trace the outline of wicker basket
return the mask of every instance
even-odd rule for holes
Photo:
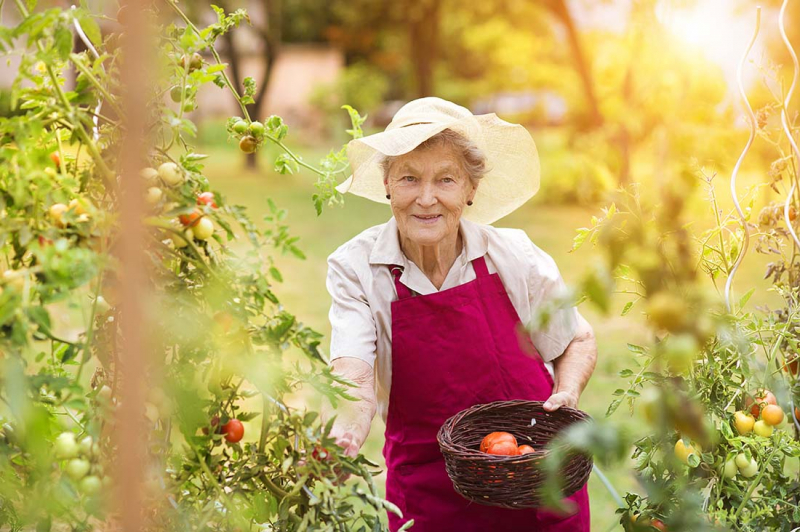
[[[507,508],[534,508],[540,505],[538,492],[545,481],[545,475],[538,466],[548,452],[545,447],[558,432],[570,424],[589,419],[588,414],[576,409],[565,407],[551,413],[544,410],[541,401],[514,400],[479,404],[462,411],[445,421],[438,433],[437,439],[445,460],[446,469],[456,491],[469,500],[482,504]],[[484,453],[478,449],[484,436],[495,431],[510,432],[516,437],[519,445],[527,444],[532,446],[537,452],[519,456],[501,456]],[[580,454],[570,454],[561,471],[562,487],[565,497],[575,493],[587,482],[592,469],[592,461],[590,457]]]

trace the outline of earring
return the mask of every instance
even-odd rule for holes
[[[386,199],[390,199],[390,194],[386,194]]]
[[[468,206],[472,206],[473,204],[473,203],[470,199],[467,203]]]

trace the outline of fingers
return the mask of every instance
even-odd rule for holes
[[[576,407],[577,401],[573,395],[566,392],[559,392],[550,396],[543,406],[545,411],[552,412],[558,410],[561,406]]]

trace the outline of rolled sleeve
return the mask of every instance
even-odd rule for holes
[[[343,357],[355,357],[363,360],[374,368],[376,357],[376,344],[377,338],[376,325],[362,285],[355,271],[347,262],[346,249],[341,248],[328,257],[328,269],[326,281],[326,287],[332,299],[329,315],[331,326],[330,361]]]
[[[563,354],[569,344],[575,337],[578,327],[578,310],[569,301],[569,291],[553,258],[534,244],[525,234],[523,247],[529,262],[528,275],[528,294],[531,311],[530,336],[543,360],[549,362]]]

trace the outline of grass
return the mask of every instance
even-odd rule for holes
[[[255,171],[245,170],[243,157],[233,146],[216,144],[201,151],[211,154],[205,173],[214,188],[224,195],[228,203],[246,205],[256,221],[267,213],[267,199],[271,198],[279,207],[287,209],[291,235],[300,236],[299,245],[308,258],[304,262],[288,256],[275,256],[276,264],[285,275],[285,282],[274,288],[284,305],[303,322],[328,336],[330,329],[327,317],[330,301],[325,285],[327,256],[340,245],[370,226],[385,222],[391,215],[389,207],[351,196],[347,197],[344,208],[328,208],[318,218],[311,202],[314,177],[307,173],[295,175],[278,175],[269,170],[275,152],[260,152],[261,169]],[[633,367],[633,357],[625,344],[646,341],[647,331],[643,323],[640,307],[635,305],[628,317],[619,317],[620,311],[631,296],[620,294],[613,301],[611,314],[603,315],[585,305],[580,306],[581,312],[593,326],[597,337],[599,355],[597,368],[581,400],[580,406],[596,418],[602,418],[616,388],[627,385],[618,375],[621,368]],[[576,228],[589,225],[591,216],[597,211],[576,207],[545,204],[535,199],[494,225],[523,228],[535,243],[554,258],[568,284],[577,282],[593,262],[601,258],[589,245],[573,254],[569,253]],[[777,302],[774,294],[767,292],[768,282],[761,279],[765,259],[751,251],[744,262],[734,285],[734,294],[741,296],[750,286],[758,289],[749,303],[750,307]],[[592,530],[620,530],[614,499],[593,474],[589,482],[592,516]],[[382,454],[384,424],[377,416],[362,451],[369,459],[385,466]],[[628,466],[604,472],[621,495],[637,487]],[[623,405],[614,418],[635,433],[644,431],[642,419]],[[318,409],[319,398],[308,392],[294,398],[296,407]],[[302,147],[297,151],[312,163],[324,155],[324,150]],[[385,476],[381,474],[376,480],[382,490]],[[756,178],[743,178],[742,188]],[[724,287],[724,278],[718,285],[717,293]],[[722,207],[729,208],[729,202],[723,200]],[[718,194],[727,195],[722,189]]]

